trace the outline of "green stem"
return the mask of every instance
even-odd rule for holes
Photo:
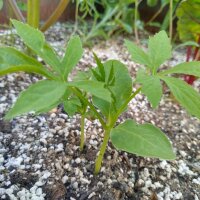
[[[38,28],[39,27],[40,17],[40,0],[28,0],[27,5],[27,23],[31,26],[35,28]]]
[[[33,13],[32,20],[32,27],[37,28],[39,27],[40,17],[40,0],[33,0],[33,6],[32,10],[33,8],[32,15]]]
[[[101,146],[99,154],[95,162],[95,168],[94,173],[96,176],[99,172],[101,168],[103,157],[108,143],[110,135],[110,130],[112,129],[108,128],[110,129],[105,129],[105,133],[102,145]]]
[[[118,111],[115,116],[116,117],[114,117],[110,120],[109,124],[105,130],[105,133],[102,145],[101,146],[99,154],[95,162],[95,168],[94,173],[96,176],[99,172],[101,168],[102,162],[103,157],[109,140],[110,136],[110,132],[111,130],[114,126],[119,116],[124,110],[128,104],[141,90],[141,88],[138,88],[125,102]]]
[[[22,13],[18,7],[16,1],[14,0],[8,0],[8,2],[10,6],[14,12],[15,16],[17,17],[17,19],[23,22],[25,22],[25,18],[24,18]]]
[[[43,33],[44,32],[57,21],[60,16],[61,16],[65,9],[68,5],[70,1],[71,0],[61,0],[58,5],[54,12],[52,14],[46,22],[40,29]]]
[[[170,17],[169,24],[170,22],[169,27],[169,34],[170,40],[172,40],[173,28],[173,0],[170,0],[170,4],[169,7],[170,9],[169,10],[170,14],[169,12]]]
[[[139,44],[139,37],[137,25],[137,22],[138,18],[137,20],[138,14],[138,10],[139,0],[135,0],[135,14],[134,19],[135,17],[134,22],[134,30],[136,43]]]
[[[81,137],[80,146],[80,150],[83,151],[84,145],[84,132],[85,118],[85,111],[81,116]]]
[[[33,10],[32,9],[33,5],[33,1],[32,0],[28,0],[27,3],[27,23],[30,25],[32,25],[32,14],[33,16],[32,12]]]

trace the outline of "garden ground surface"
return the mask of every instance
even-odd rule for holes
[[[134,119],[139,123],[149,122],[154,124],[164,131],[171,140],[177,156],[176,161],[169,161],[154,159],[140,157],[116,150],[110,142],[107,149],[101,171],[98,176],[93,176],[93,171],[95,158],[103,138],[102,128],[97,120],[93,121],[87,120],[85,129],[86,135],[86,145],[82,154],[79,150],[80,132],[80,116],[78,115],[70,118],[63,110],[62,107],[56,108],[49,113],[38,116],[26,115],[7,122],[2,119],[5,113],[16,100],[19,93],[30,85],[30,83],[38,81],[40,77],[32,75],[27,75],[23,73],[19,73],[0,78],[0,199],[40,200],[44,199],[51,200],[85,200],[89,199],[94,200],[102,199],[107,200],[172,200],[176,199],[191,200],[200,200],[200,121],[188,115],[176,102],[170,94],[168,90],[164,88],[165,92],[159,107],[153,110],[145,97],[141,94],[137,95],[135,99],[130,103],[128,111],[121,116],[119,121],[123,121],[128,118]],[[112,59],[118,59],[128,66],[130,72],[133,77],[140,66],[131,61],[129,54],[123,46],[123,37],[121,36],[114,39],[96,44],[92,50],[103,60]],[[57,25],[47,32],[47,37],[51,43],[62,54],[66,36],[70,34],[63,26]],[[79,64],[77,69],[86,70],[95,65],[91,49],[85,48],[84,55]],[[183,52],[175,52],[171,60],[164,67],[174,65],[185,60]],[[200,84],[197,81],[195,87],[198,88]]]

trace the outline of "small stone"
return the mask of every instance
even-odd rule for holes
[[[74,182],[73,184],[73,188],[76,189],[78,189],[78,182]]]
[[[52,174],[48,171],[45,171],[42,177],[42,179],[46,179],[50,177],[51,175]]]
[[[41,137],[40,141],[42,144],[47,145],[47,143],[46,139],[42,138]]]
[[[88,199],[90,199],[97,194],[94,192],[92,192],[88,197]]]
[[[96,146],[97,146],[98,142],[95,140],[93,140],[93,145]]]
[[[55,118],[56,116],[55,112],[54,114],[53,112],[50,116],[51,118]]]
[[[0,196],[4,195],[6,191],[6,189],[2,188],[0,188]]]
[[[180,153],[182,157],[186,157],[187,153],[186,155],[185,151],[179,151],[179,153]]]
[[[129,187],[133,188],[134,187],[134,183],[129,181],[128,184]]]
[[[36,189],[38,188],[35,184],[34,186],[30,188],[30,192],[34,194],[36,193]]]
[[[81,163],[81,159],[79,158],[78,158],[74,161],[78,164]]]
[[[69,164],[68,163],[63,166],[64,169],[68,169],[69,168]]]
[[[112,184],[112,180],[110,179],[108,179],[107,182],[110,186]]]
[[[65,175],[62,179],[63,184],[65,184],[69,178],[69,177]]]
[[[89,179],[81,178],[80,180],[81,182],[86,184],[90,184],[91,181],[87,180]]]
[[[61,143],[57,145],[56,152],[60,152],[64,150],[63,147],[64,149],[64,145]]]
[[[40,197],[42,194],[42,190],[43,189],[39,188],[36,190],[36,195]]]

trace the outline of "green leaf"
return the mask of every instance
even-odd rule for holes
[[[27,11],[27,4],[23,2],[17,2],[16,1],[17,5],[21,11]]]
[[[147,5],[151,7],[153,7],[157,5],[158,1],[159,0],[147,0]]]
[[[12,22],[17,31],[17,33],[23,40],[26,45],[31,49],[39,56],[57,72],[60,73],[60,62],[56,55],[54,51],[50,46],[49,44],[45,42],[45,38],[42,32],[32,27],[27,24],[25,24],[16,20],[12,20]]]
[[[80,106],[81,108],[81,103],[79,99],[77,97],[73,97],[69,99],[68,100],[63,102],[63,104],[65,112],[68,112],[66,113],[70,116],[73,116],[77,111],[78,113]]]
[[[17,34],[23,39],[24,43],[35,51],[40,51],[43,47],[45,43],[45,38],[43,34],[43,33],[36,29],[28,25],[13,19],[12,22],[12,23],[16,29],[17,30]]]
[[[178,18],[177,28],[179,35],[180,39],[183,41],[188,41],[192,40],[193,41],[197,41],[198,36],[199,38],[200,30],[200,17],[199,13],[200,7],[200,1],[198,0],[186,0],[188,1],[183,1],[180,3],[176,12],[176,14]]]
[[[105,88],[105,84],[104,83],[90,80],[85,80],[87,81],[81,81],[71,82],[67,83],[69,87],[70,86],[76,87],[90,93],[95,96],[109,102],[111,102],[111,96],[109,91]]]
[[[14,65],[31,65],[41,67],[43,67],[43,65],[35,59],[32,58],[28,56],[14,48],[10,47],[1,47],[0,50],[0,69],[4,67],[8,67]]]
[[[180,48],[188,46],[199,47],[200,47],[200,46],[197,42],[191,41],[186,41],[188,42],[184,42],[180,44],[175,46],[173,49],[174,51]]]
[[[89,80],[91,77],[91,71],[78,71],[74,78],[72,79],[75,81]]]
[[[129,152],[140,156],[158,158],[162,159],[171,160],[175,159],[175,155],[169,140],[163,132],[159,129],[151,124],[149,124],[137,125],[134,121],[130,120],[128,120],[111,130],[111,140],[113,144],[117,149]]]
[[[105,72],[104,67],[101,61],[93,51],[93,55],[95,60],[97,64],[97,66],[99,70],[101,79],[103,80],[101,81],[105,81]]]
[[[52,105],[59,101],[65,93],[67,86],[63,82],[48,80],[42,80],[33,85],[32,85],[25,91],[21,93],[15,104],[7,114],[4,119],[10,119],[15,117],[32,111],[36,112],[40,112],[40,111],[48,108],[50,109]]]
[[[20,65],[14,66],[15,65],[7,67],[0,68],[0,76],[1,76],[12,73],[23,71],[23,72],[32,73],[38,74],[43,76],[49,79],[57,79],[57,77],[56,77],[43,67],[34,66],[28,65]]]
[[[156,76],[152,76],[145,73],[145,71],[141,70],[139,72],[138,70],[136,81],[142,84],[142,88],[141,91],[146,95],[148,99],[151,103],[152,107],[155,108],[157,107],[161,99],[162,95],[162,86],[160,82],[160,79]]]
[[[26,55],[11,47],[1,47],[0,50],[0,76],[5,75],[9,73],[12,73],[22,71],[30,73],[34,73],[39,74],[46,77],[50,79],[52,79],[56,78],[53,74],[48,71],[41,63],[34,59]]]
[[[69,73],[70,73],[72,69],[76,66],[80,59],[81,59],[83,52],[82,44],[80,39],[79,36],[75,36],[71,38],[68,43],[65,54],[61,63],[63,75],[64,78],[67,78]]]
[[[199,77],[200,77],[200,62],[198,61],[193,61],[191,62],[187,62],[179,64],[167,70],[161,72],[160,74],[163,75],[171,74],[175,73],[184,74],[193,75]]]
[[[156,34],[152,37],[150,37],[148,44],[148,52],[150,61],[152,65],[151,68],[154,74],[155,73],[156,73],[158,68],[159,68],[161,64],[162,64],[168,59],[171,57],[171,48],[170,40],[167,35],[165,31],[160,31],[160,32]]]
[[[161,79],[166,83],[177,100],[190,114],[195,116],[199,118],[200,120],[200,94],[189,85],[185,82],[181,80],[176,78],[160,76]]]
[[[151,66],[148,55],[140,48],[132,42],[128,40],[125,40],[125,45],[127,48],[132,57],[132,60],[140,64],[147,65],[147,66]]]
[[[105,73],[105,86],[108,82],[109,84],[111,84],[106,86],[112,96],[112,102],[107,102],[103,100],[100,98],[93,97],[93,101],[94,105],[100,109],[101,111],[107,118],[113,116],[117,111],[124,103],[131,94],[132,90],[132,80],[127,69],[125,65],[124,65],[120,62],[116,60],[109,60],[102,65],[104,65]],[[113,81],[109,83],[109,80],[111,76],[113,73],[112,77]]]

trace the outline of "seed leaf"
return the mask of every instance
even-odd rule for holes
[[[151,67],[151,65],[148,55],[140,48],[132,42],[128,40],[125,40],[125,45],[127,48],[132,57],[132,60],[140,64],[147,65],[145,66]]]
[[[160,74],[164,75],[176,73],[182,74],[186,74],[193,75],[199,77],[200,77],[200,62],[198,61],[193,61],[191,62],[187,62],[179,64],[171,68],[160,73]]]
[[[66,84],[63,84],[63,82],[56,81],[50,80],[42,80],[32,85],[25,91],[23,91],[17,100],[15,104],[7,114],[4,119],[10,119],[20,115],[23,114],[33,111],[35,112],[39,112],[44,109],[46,110],[48,107],[51,108],[51,106],[60,100],[64,94],[67,88]]]
[[[162,86],[160,82],[160,80],[157,76],[147,75],[144,70],[139,70],[137,74],[137,76],[136,81],[142,84],[142,88],[141,91],[146,95],[148,99],[151,103],[152,107],[155,108],[157,107],[161,99],[162,95]]]
[[[150,37],[148,44],[148,53],[150,61],[152,65],[152,69],[155,74],[157,70],[160,66],[160,65],[164,63],[164,61],[165,61],[171,57],[171,52],[172,46],[171,48],[170,40],[167,35],[165,31],[160,31],[160,32],[156,34],[152,37]]]
[[[45,38],[42,32],[32,27],[27,24],[25,24],[16,20],[12,20],[12,24],[13,24],[17,31],[17,33],[22,39],[27,46],[31,49],[39,56],[56,71],[59,73],[60,73],[60,62],[56,55],[54,51],[50,46],[49,44],[45,42]]]
[[[159,129],[151,124],[149,124],[137,125],[134,121],[130,120],[128,120],[111,130],[111,140],[113,144],[117,149],[129,152],[140,156],[158,158],[162,159],[171,160],[175,159],[175,155],[169,140],[163,132]]]
[[[166,77],[162,76],[161,78],[168,86],[177,100],[190,114],[195,116],[199,118],[200,120],[200,94],[189,85],[183,81],[179,79],[170,77]]]
[[[80,39],[79,36],[73,36],[69,41],[67,46],[66,51],[61,63],[63,75],[64,78],[67,78],[69,73],[70,73],[72,69],[76,66],[80,59],[81,59],[83,52],[82,44]]]
[[[111,102],[111,95],[109,91],[105,88],[105,84],[101,82],[89,80],[85,80],[87,81],[82,81],[70,82],[69,81],[68,86],[71,86],[76,87],[90,93],[95,96],[108,102]]]

